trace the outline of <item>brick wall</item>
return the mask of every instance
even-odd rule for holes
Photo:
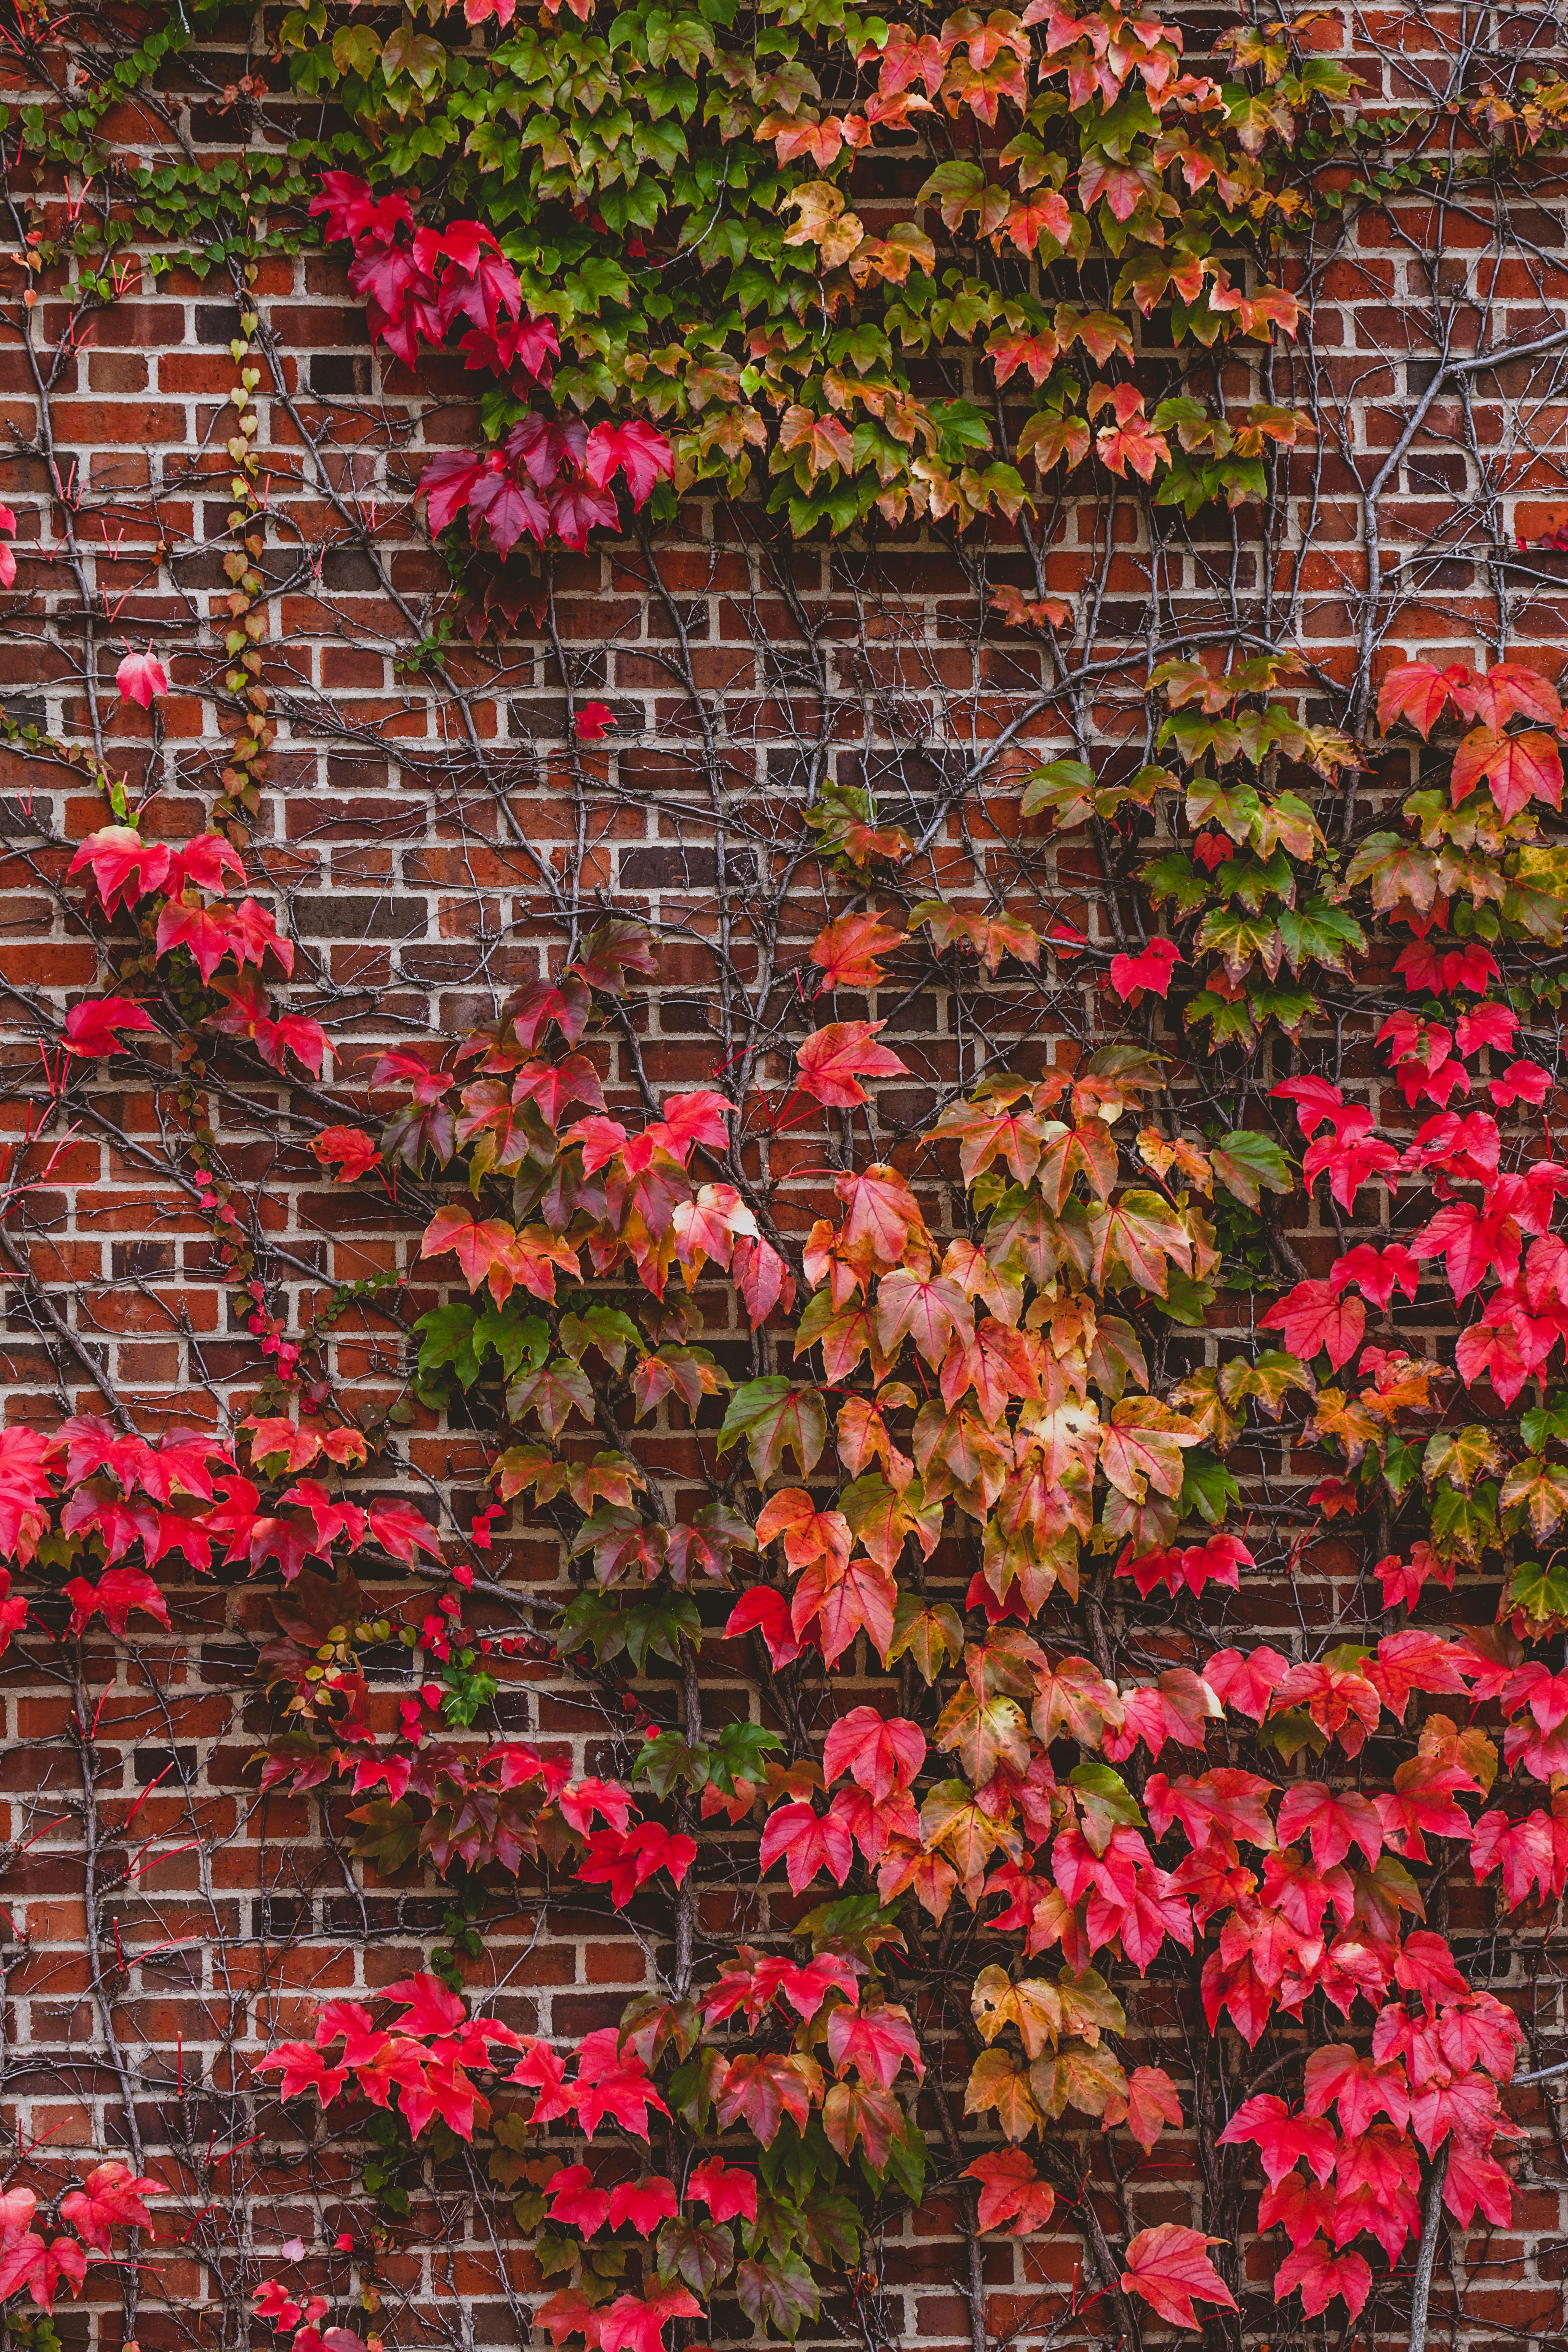
[[[1563,558],[1514,550],[1565,499],[1563,329],[1568,189],[1550,157],[1500,204],[1415,201],[1321,221],[1301,262],[1315,312],[1270,392],[1313,406],[1321,437],[1279,480],[1272,509],[1187,523],[1076,482],[1048,523],[1049,588],[1103,599],[1061,661],[985,619],[973,551],[912,534],[867,547],[780,549],[760,519],[693,504],[658,549],[605,548],[557,566],[551,614],[450,655],[445,677],[400,667],[447,592],[408,499],[423,451],[475,436],[465,387],[374,360],[336,261],[313,249],[261,259],[252,286],[267,355],[255,401],[268,485],[266,676],[280,723],[251,856],[300,953],[293,995],[334,1040],[324,1089],[287,1089],[241,1064],[211,1074],[224,1164],[249,1198],[270,1307],[296,1331],[343,1285],[414,1261],[416,1209],[333,1191],[302,1147],[324,1095],[352,1109],[376,1047],[457,1032],[549,962],[600,903],[647,912],[667,938],[660,986],[601,1050],[613,1099],[704,1082],[748,1053],[773,1077],[803,1021],[788,985],[754,1001],[760,958],[793,965],[824,918],[820,880],[773,912],[791,797],[813,773],[874,785],[883,814],[920,836],[935,879],[978,878],[1016,907],[1079,922],[1103,953],[1039,981],[876,1001],[915,1076],[878,1099],[879,1150],[918,1135],[937,1092],[1003,1049],[1037,1066],[1090,1031],[1118,917],[1097,876],[1015,838],[1003,793],[1023,750],[1140,741],[1143,657],[1232,630],[1305,646],[1337,715],[1363,656],[1491,652],[1560,667]],[[355,2162],[339,2130],[258,2095],[247,2066],[311,1993],[369,1990],[407,1972],[440,1931],[447,1898],[409,1872],[386,1885],[347,1858],[344,1807],[259,1793],[249,1760],[267,1719],[252,1658],[269,1624],[267,1591],[220,1575],[174,1595],[174,1637],[84,1648],[21,1643],[0,1665],[8,1820],[0,1853],[1,2122],[41,2155],[125,2147],[172,2183],[184,2234],[110,2271],[58,2322],[67,2341],[233,2344],[254,2288],[296,2237],[339,2293],[369,2281],[403,2346],[519,2341],[542,2283],[526,2257],[475,2240],[457,2167],[421,2194],[412,2236],[334,2254]],[[232,718],[220,680],[236,286],[133,254],[122,298],[73,333],[72,289],[46,268],[30,311],[10,268],[0,330],[0,494],[18,510],[20,569],[0,633],[0,698],[12,719],[100,749],[169,838],[196,831],[219,793]],[[47,751],[5,758],[0,919],[8,1134],[50,1117],[60,1145],[7,1204],[1,1375],[14,1420],[121,1408],[144,1431],[193,1419],[226,1428],[262,1370],[236,1294],[216,1278],[214,1235],[168,1071],[134,1055],[72,1073],[65,1108],[39,1043],[109,966],[65,867],[102,804]],[[528,1895],[490,1913],[472,1980],[512,2025],[570,2037],[616,2018],[670,1931],[658,1899],[568,1911]],[[1560,2126],[1525,2096],[1518,2234],[1472,2241],[1456,2340],[1479,2348],[1558,2332],[1567,2232]],[[1351,8],[1320,29],[1363,74],[1367,104],[1427,102],[1556,55],[1541,10],[1488,12],[1485,53],[1458,59],[1469,19]],[[952,2208],[939,2196],[885,2247],[877,2308],[824,2315],[830,2340],[968,2342]],[[1078,2236],[985,2244],[993,2334],[1027,2344],[1104,2334],[1103,2310],[1064,2322],[1058,2291],[1084,2270]],[[501,1717],[584,1769],[614,1762],[623,1727],[603,1686],[513,1664]],[[295,127],[287,103],[212,105],[243,60],[233,28],[170,78],[174,117],[206,152],[277,150]],[[478,1438],[418,1411],[360,1489],[447,1499],[464,1524],[481,1497]],[[440,1294],[418,1282],[337,1324],[336,1377],[361,1409],[399,1394],[409,1322]],[[492,1556],[498,1627],[567,1589],[554,1537],[515,1522]],[[1541,1921],[1495,1967],[1553,2056],[1562,2032],[1555,1921]],[[1330,1621],[1352,1580],[1352,1555],[1330,1538],[1270,1610],[1279,1628]],[[805,1223],[830,1136],[776,1146],[780,1223]],[[1254,1513],[1286,1528],[1319,1464],[1281,1454],[1255,1465]],[[174,691],[149,719],[113,693],[115,662],[149,643],[171,662]],[[1182,2155],[1134,2186],[1140,2221],[1188,2216]],[[23,167],[7,190],[13,247],[63,199]],[[567,694],[607,700],[618,722],[611,749],[572,750]],[[1433,380],[1440,360],[1505,342],[1545,345],[1533,358]],[[151,157],[166,137],[149,104],[127,103],[108,135]],[[767,1921],[742,1897],[713,1897],[703,1925],[720,1945]],[[752,1348],[715,1297],[711,1339],[732,1371],[752,1370]],[[1169,363],[1158,318],[1139,327],[1150,382]],[[1296,1244],[1315,1270],[1336,1237],[1298,1218]],[[1027,577],[1017,554],[994,542],[990,579]],[[678,1478],[690,1441],[675,1426],[660,1443]],[[931,1221],[952,1211],[928,1167]]]

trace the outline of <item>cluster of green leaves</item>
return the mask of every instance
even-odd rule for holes
[[[1264,442],[1293,431],[1267,409],[1229,422],[1184,396],[1152,424],[1131,385],[1131,310],[1171,315],[1176,336],[1206,343],[1294,323],[1295,302],[1277,289],[1233,284],[1301,204],[1268,165],[1314,110],[1351,87],[1330,61],[1238,49],[1230,79],[1184,72],[1179,33],[1106,6],[1079,23],[1067,9],[865,16],[837,0],[703,0],[528,8],[474,39],[434,0],[402,17],[314,0],[283,16],[280,37],[296,91],[333,97],[348,124],[294,151],[316,167],[355,163],[422,194],[445,215],[477,214],[498,234],[532,311],[554,320],[563,347],[552,391],[570,409],[635,403],[672,427],[679,488],[694,479],[743,490],[757,456],[795,532],[883,515],[1015,513],[1033,496],[1026,475],[1097,456],[1117,474],[1170,468],[1169,501],[1260,496]],[[1026,377],[1032,396],[1015,422],[966,391],[967,353],[977,345],[1010,405]],[[498,436],[537,394],[498,383],[484,404],[487,430]],[[925,145],[920,185],[910,190],[900,168],[911,129]]]

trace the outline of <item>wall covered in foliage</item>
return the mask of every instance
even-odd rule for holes
[[[1568,59],[1550,8],[1026,7],[862,15],[836,0],[527,0],[70,9],[0,9],[0,708],[4,761],[0,1823],[0,2321],[16,2347],[679,2351],[756,2337],[890,2347],[1552,2345],[1565,2330],[1568,1830],[1568,1155],[1560,1161],[1568,457]]]

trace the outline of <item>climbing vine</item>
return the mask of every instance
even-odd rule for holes
[[[429,2184],[461,2168],[463,2226],[486,2233],[520,2327],[602,2352],[805,2329],[880,2343],[872,2305],[912,2213],[950,2217],[973,2352],[1021,2332],[1140,2344],[1153,2321],[1240,2340],[1263,2281],[1272,2333],[1329,2323],[1424,2341],[1440,2241],[1515,2224],[1514,2089],[1559,2072],[1507,1957],[1568,1885],[1568,1391],[1552,1360],[1568,1328],[1552,1126],[1568,861],[1557,685],[1508,642],[1511,606],[1468,659],[1425,659],[1368,497],[1363,634],[1327,653],[1310,625],[1306,523],[1334,495],[1332,404],[1314,377],[1320,238],[1440,186],[1454,204],[1550,179],[1566,109],[1558,81],[1463,84],[1436,114],[1362,101],[1319,13],[1237,26],[1200,54],[1175,16],[1062,6],[902,18],[713,1],[610,14],[591,1],[264,12],[243,72],[208,93],[242,132],[205,163],[184,134],[169,70],[208,75],[209,12],[131,39],[94,19],[52,86],[26,12],[10,28],[28,96],[5,133],[20,348],[39,401],[51,549],[83,591],[83,726],[9,730],[28,762],[89,778],[51,886],[94,965],[59,1016],[6,983],[43,1051],[47,1108],[9,1155],[6,1213],[50,1181],[123,1068],[152,1094],[231,1326],[254,1343],[219,1412],[162,1419],[115,1383],[16,1241],[5,1254],[48,1335],[60,1411],[0,1431],[0,1537],[12,1656],[58,1656],[96,1868],[94,1646],[168,1638],[194,1580],[243,1591],[260,1719],[258,1801],[314,1810],[363,1890],[422,1877],[445,1889],[444,1940],[393,1981],[277,2002],[244,2066],[267,2131],[344,2128],[356,2169],[333,2252],[367,2251],[359,2306],[380,2309],[374,2264],[416,2243]],[[321,580],[310,537],[369,565],[403,681],[489,795],[467,836],[528,901],[497,935],[545,948],[521,979],[498,953],[484,1011],[364,1040],[382,1007],[314,958],[305,1003],[283,855],[268,836],[283,751],[326,721],[278,611]],[[73,353],[151,239],[154,280],[220,269],[235,300],[220,415],[200,470],[226,494],[222,567],[196,648],[126,637],[89,579],[36,333],[36,278]],[[212,2205],[200,2160],[163,2182],[141,2140],[91,1892],[92,1990],[135,2161],[4,2197],[6,2325],[43,2345],[112,2230],[136,2232],[121,2290],[132,2340],[155,2190]],[[489,2004],[484,1929],[551,1906],[631,1927],[647,1971],[616,2019],[574,2034],[525,2031]],[[268,270],[340,266],[397,411],[390,476],[359,476],[268,312]],[[620,676],[596,675],[570,635],[571,563],[635,571],[675,715],[634,755]],[[564,851],[522,815],[479,719],[526,620],[563,706],[544,758]],[[386,1261],[341,1258],[307,1308],[239,1128],[279,1124],[326,1198],[321,1229],[376,1232]],[[1155,614],[1141,630],[1106,608],[1129,596],[1119,549],[1209,530],[1232,551],[1201,625]],[[700,824],[709,895],[657,919],[604,879],[616,827],[650,808],[689,856]],[[900,614],[899,566],[933,550],[978,616],[957,687]],[[270,2263],[248,2301],[294,2352],[356,2352],[329,2297]],[[182,694],[216,714],[200,823],[165,822],[159,781]],[[739,688],[669,557],[734,551],[725,609],[759,665]],[[986,2241],[1071,2242],[1071,2281],[1003,2315]],[[738,814],[749,695],[790,740],[763,815]],[[599,1727],[587,1748],[507,1701],[573,1689]],[[135,98],[174,150],[116,157],[115,113]],[[385,551],[381,492],[422,518],[421,570]],[[703,1001],[700,1054],[662,1053],[673,992]],[[458,1433],[464,1471],[423,1480],[409,1433]],[[799,566],[820,561],[843,595],[830,628],[806,614]],[[29,146],[68,174],[65,205],[24,192]],[[940,1004],[940,1046],[911,1045],[912,1006]],[[1555,543],[1555,518],[1511,533],[1520,556]],[[1533,363],[1554,329],[1484,354]]]

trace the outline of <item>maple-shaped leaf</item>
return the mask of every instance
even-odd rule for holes
[[[439,1555],[440,1540],[427,1519],[410,1505],[377,1503],[370,1506],[366,1516],[370,1535],[389,1553],[410,1568],[416,1565],[417,1552],[425,1551]]]
[[[827,1436],[826,1414],[817,1389],[795,1385],[784,1374],[772,1374],[741,1384],[731,1397],[719,1436],[718,1450],[721,1454],[744,1436],[755,1477],[765,1484],[781,1466],[785,1451],[792,1452],[803,1475],[809,1475],[822,1454]]]
[[[1539,1808],[1524,1820],[1513,1822],[1499,1809],[1484,1812],[1476,1824],[1470,1850],[1471,1865],[1479,1881],[1500,1866],[1505,1906],[1511,1911],[1528,1899],[1532,1885],[1542,1897],[1559,1891],[1559,1874],[1555,1855],[1552,1819]]]
[[[205,905],[198,900],[168,900],[160,911],[156,935],[156,953],[161,956],[182,945],[188,950],[204,981],[208,981],[233,944],[233,919],[226,907]]]
[[[1205,2254],[1208,2245],[1227,2242],[1180,2224],[1162,2224],[1138,2232],[1128,2243],[1126,2265],[1120,2279],[1122,2289],[1147,2302],[1159,2316],[1178,2326],[1196,2328],[1202,2325],[1194,2309],[1194,2298],[1234,2311],[1237,2303]]]
[[[328,2068],[319,2050],[308,2042],[283,2043],[257,2063],[258,2072],[279,2071],[283,2076],[279,2093],[286,2100],[311,2088],[316,2091],[323,2107],[330,2105],[339,2095],[349,2075],[346,2064]]]
[[[1224,2148],[1256,2145],[1267,2179],[1272,2184],[1304,2157],[1321,2181],[1332,2173],[1339,2136],[1318,2110],[1308,2115],[1291,2115],[1286,2103],[1269,2091],[1262,2091],[1235,2111],[1219,2139]]]
[[[671,477],[675,461],[668,437],[640,418],[633,418],[622,425],[608,423],[595,426],[588,436],[584,458],[584,471],[595,487],[603,488],[618,473],[623,474],[636,509],[644,507],[659,479]]]
[[[868,1790],[874,1803],[880,1803],[895,1790],[911,1785],[928,1752],[925,1736],[918,1726],[900,1717],[885,1719],[871,1706],[858,1706],[832,1725],[824,1746],[824,1769],[829,1784],[848,1771],[860,1787]]]
[[[670,2319],[700,2316],[701,2306],[684,2286],[662,2285],[646,2301],[629,2294],[617,2297],[596,2321],[600,2352],[664,2352],[664,2327]]]
[[[851,1108],[869,1099],[859,1079],[907,1074],[907,1066],[894,1052],[874,1042],[886,1021],[832,1024],[816,1031],[800,1045],[796,1055],[799,1089],[826,1108]]]
[[[599,2186],[588,2166],[581,2163],[564,2167],[553,2175],[547,2185],[546,2193],[551,2218],[566,2229],[576,2229],[590,2236],[605,2223],[610,2211],[610,2194]]]
[[[1047,2226],[1056,2205],[1055,2190],[1037,2176],[1032,2162],[1020,2147],[988,2152],[966,2167],[962,2178],[979,2180],[978,2223],[982,2231],[1010,2224],[1013,2235],[1023,2235]]]
[[[380,1162],[381,1148],[363,1129],[338,1126],[324,1130],[312,1139],[311,1150],[321,1167],[334,1171],[336,1182],[353,1182]]]
[[[658,2266],[663,2279],[678,2277],[705,2300],[733,2266],[735,2248],[732,2231],[714,2221],[683,2216],[667,2220],[658,2238]]]
[[[1288,1659],[1265,1643],[1247,1654],[1229,1649],[1212,1654],[1205,1668],[1205,1679],[1225,1702],[1257,1723],[1262,1721],[1273,1691],[1288,1668]]]
[[[803,2131],[813,2110],[813,2086],[820,2086],[821,2072],[815,2060],[800,2055],[756,2055],[744,2053],[731,2062],[718,2096],[717,2110],[721,2124],[726,2126],[740,2120],[767,2147],[776,2137],[785,2114]]]
[[[582,2129],[590,2135],[606,2113],[626,2129],[646,2141],[649,2136],[647,2111],[651,2107],[667,2116],[669,2111],[642,2061],[629,2049],[621,2052],[617,2030],[612,2026],[589,2032],[581,2043],[574,2104]]]
[[[1042,2120],[1030,2088],[1029,2075],[1016,2067],[1012,2057],[1003,2051],[987,2051],[975,2061],[967,2085],[964,2108],[965,2115],[995,2111],[998,2126],[1010,2142],[1022,2141]]]
[[[1163,2068],[1140,2064],[1128,2078],[1128,2129],[1147,2153],[1152,2149],[1164,2127],[1180,2130],[1184,2123],[1177,2089]]]
[[[1285,2229],[1294,2248],[1301,2247],[1320,2232],[1333,2229],[1338,2200],[1332,2189],[1303,2179],[1300,2173],[1292,2169],[1265,2189],[1258,2206],[1258,2227],[1264,2231],[1279,2225]]]
[[[157,1034],[157,1024],[141,1005],[129,999],[112,995],[106,998],[87,1000],[71,1009],[63,1026],[62,1041],[67,1050],[84,1058],[110,1055],[129,1050],[121,1041],[121,1032]]]
[[[1365,2259],[1354,2252],[1334,2253],[1322,2239],[1317,2239],[1291,2252],[1275,2276],[1275,2294],[1279,2297],[1295,2288],[1301,2292],[1303,2315],[1311,2318],[1325,2310],[1330,2302],[1339,2298],[1346,2304],[1349,2319],[1357,2318],[1371,2293],[1372,2274]]]
[[[1336,1293],[1330,1281],[1300,1281],[1261,1318],[1264,1328],[1281,1330],[1290,1353],[1308,1360],[1324,1349],[1336,1369],[1355,1353],[1365,1330],[1365,1308],[1361,1299],[1347,1293]]]
[[[1454,664],[1440,671],[1431,663],[1419,662],[1396,666],[1387,673],[1379,690],[1378,711],[1379,724],[1386,730],[1398,717],[1406,717],[1426,740],[1451,698],[1457,698],[1469,685],[1471,674],[1464,665]]]
[[[102,828],[79,845],[68,870],[71,877],[87,866],[105,914],[113,914],[119,906],[131,907],[164,886],[176,861],[174,852],[164,843],[144,840],[139,831],[128,824]]]
[[[764,1874],[781,1855],[785,1859],[792,1891],[798,1894],[825,1868],[842,1886],[853,1859],[853,1844],[848,1832],[836,1815],[818,1816],[808,1802],[799,1801],[778,1807],[769,1818],[762,1835],[760,1864]]]
[[[25,2284],[34,2305],[47,2313],[51,2310],[62,2279],[68,2283],[73,2299],[79,2294],[85,2274],[88,2251],[75,2240],[59,2237],[47,2242],[41,2236],[29,2231],[0,2252],[0,2296],[9,2297]]]
[[[610,2191],[609,2223],[613,2229],[629,2221],[638,2236],[651,2239],[658,2222],[677,2213],[679,2201],[673,2183],[664,2176],[646,2176],[635,2181],[619,2184]]]
[[[1495,2226],[1506,2230],[1510,2226],[1513,2211],[1513,2183],[1501,2165],[1492,2156],[1458,2143],[1451,2146],[1444,2189],[1444,2204],[1463,2230],[1468,2230],[1478,2207]]]
[[[1089,1214],[1093,1247],[1092,1279],[1116,1288],[1123,1278],[1163,1299],[1168,1294],[1168,1265],[1173,1261],[1184,1274],[1192,1275],[1193,1240],[1179,1213],[1155,1192],[1130,1188],[1113,1206],[1095,1206]]]
[[[79,1634],[100,1611],[110,1632],[119,1638],[126,1638],[128,1616],[132,1608],[150,1614],[167,1630],[170,1624],[166,1601],[153,1579],[142,1570],[113,1566],[102,1571],[95,1586],[80,1576],[70,1580],[63,1586],[63,1594],[71,1603],[70,1632]]]
[[[885,2172],[895,2139],[903,2137],[904,2114],[893,2094],[865,2079],[855,2082],[837,2081],[827,2089],[822,2109],[822,2125],[828,2140],[847,2162],[858,2143],[874,2172]]]
[[[137,2178],[122,2162],[111,2161],[95,2167],[79,2185],[60,2200],[60,2219],[70,2222],[86,2243],[107,2253],[110,2251],[110,2232],[115,2226],[149,2227],[153,2221],[143,2200],[166,2193],[161,2182],[148,2178]]]
[[[757,2182],[753,2174],[742,2168],[727,2167],[721,2158],[713,2156],[692,2167],[686,2181],[686,2202],[695,2200],[706,2203],[715,2222],[722,2223],[735,2218],[755,2221],[757,2213]]]
[[[1334,1790],[1321,1783],[1296,1782],[1285,1792],[1277,1824],[1281,1841],[1289,1841],[1305,1832],[1310,1836],[1315,1867],[1321,1872],[1332,1868],[1344,1859],[1353,1843],[1361,1847],[1370,1865],[1375,1864],[1384,1843],[1384,1830],[1379,1813],[1369,1799],[1357,1790]]]
[[[905,934],[885,923],[879,914],[872,911],[839,917],[820,933],[809,950],[813,961],[823,968],[822,988],[869,989],[878,985],[885,975],[879,959],[903,943]]]
[[[862,2076],[889,2088],[906,2060],[921,2078],[925,2072],[919,2040],[906,2009],[889,2004],[868,2011],[846,2005],[834,2009],[828,2019],[827,2044],[830,2060],[839,2074],[852,2064]]]
[[[1536,799],[1555,809],[1561,809],[1563,777],[1561,755],[1552,735],[1538,730],[1507,735],[1483,726],[1466,736],[1455,754],[1451,780],[1451,798],[1457,806],[1484,781],[1505,824]]]

